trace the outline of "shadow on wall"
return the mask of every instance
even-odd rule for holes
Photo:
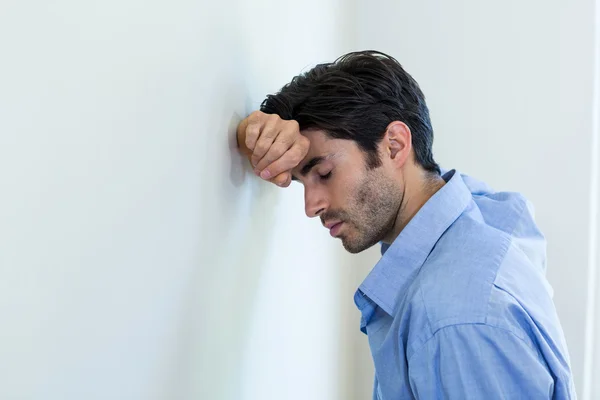
[[[236,138],[236,128],[243,117],[237,113],[229,114],[236,99],[243,98],[237,89],[228,96],[221,96],[230,99],[231,103],[224,101],[221,108],[224,112],[216,117],[208,118],[199,135],[205,135],[207,146],[200,150],[203,155],[199,178],[201,194],[200,213],[200,234],[199,252],[194,263],[196,267],[189,279],[187,293],[183,302],[184,307],[174,363],[172,385],[166,393],[181,393],[181,398],[193,394],[193,398],[241,399],[241,384],[244,353],[259,284],[265,263],[264,257],[268,254],[269,237],[274,218],[273,208],[278,202],[277,188],[256,178],[247,160],[238,153]],[[250,101],[246,100],[246,109],[250,109]],[[226,168],[230,169],[227,174],[220,172]],[[228,141],[218,140],[227,137]],[[234,107],[237,111],[243,107]],[[226,131],[228,136],[220,133]]]
[[[209,282],[213,287],[207,289],[207,294],[192,293],[193,298],[201,300],[201,315],[206,313],[207,317],[200,323],[200,350],[197,354],[207,359],[201,360],[202,376],[206,378],[206,386],[199,387],[200,397],[222,392],[224,398],[241,398],[241,384],[244,350],[249,329],[262,268],[265,264],[264,257],[268,253],[267,244],[274,216],[272,211],[279,198],[276,188],[256,178],[246,159],[238,154],[235,131],[241,117],[234,114],[229,123],[230,182],[218,192],[209,195],[218,203],[204,210],[208,230],[217,233],[204,244],[208,254],[200,256],[209,263],[202,267],[211,277],[197,283],[202,286]]]

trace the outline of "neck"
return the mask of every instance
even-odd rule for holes
[[[384,243],[391,244],[426,202],[440,189],[445,185],[445,181],[439,176],[432,176],[425,172],[419,169],[419,171],[413,174],[407,174],[404,183],[404,190],[401,202],[393,228],[390,232],[383,240]]]

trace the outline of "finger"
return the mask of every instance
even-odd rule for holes
[[[298,129],[292,124],[286,124],[285,127],[277,136],[266,153],[255,166],[256,172],[260,173],[266,167],[278,159],[287,151],[291,148],[296,140],[298,140]]]
[[[252,165],[256,166],[259,162],[266,154],[279,133],[280,132],[280,128],[279,124],[280,120],[276,115],[271,115],[268,119],[263,125],[257,141],[255,146],[253,150],[252,161]]]
[[[248,149],[253,150],[260,135],[261,129],[268,115],[258,110],[253,112],[240,124],[240,128],[245,130],[244,134],[245,138],[244,143]]]
[[[289,187],[292,181],[292,176],[291,172],[287,172],[287,177],[286,182],[282,185],[279,186],[283,187]]]
[[[278,175],[274,178],[269,181],[281,187],[288,187],[291,183],[291,172],[290,174],[289,170]]]
[[[254,149],[257,141],[260,134],[260,129],[262,125],[261,121],[257,120],[250,120],[247,125],[245,135],[245,146],[249,149],[251,153]]]
[[[271,146],[268,151],[265,155],[257,164],[255,168],[256,172],[259,173],[275,161],[282,157],[291,147],[292,143],[288,144],[282,141],[276,140]]]
[[[307,154],[308,150],[303,144],[298,141],[294,145],[278,159],[269,165],[261,172],[260,176],[264,179],[268,179],[271,177],[279,175],[283,172],[291,170],[297,166]]]

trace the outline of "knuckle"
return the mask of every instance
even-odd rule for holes
[[[250,114],[249,117],[249,118],[253,120],[257,120],[261,119],[261,117],[265,114],[260,111],[260,110],[256,110]]]
[[[290,120],[286,122],[288,123],[288,125],[295,131],[299,131],[299,123],[295,120]]]
[[[253,123],[252,123],[248,125],[246,131],[246,136],[249,137],[254,137],[258,136],[259,131],[259,127],[257,124]]]
[[[277,136],[277,132],[273,125],[269,124],[267,124],[263,130],[262,135],[262,137],[272,140]]]
[[[263,167],[265,167],[269,166],[273,161],[273,157],[269,154],[268,153],[260,160],[260,164],[265,166]]]
[[[276,143],[273,143],[269,151],[269,153],[277,156],[280,156],[286,152],[287,148],[287,147],[284,143],[278,142],[274,142]]]
[[[294,151],[299,155],[303,157],[308,153],[309,147],[310,146],[305,143],[298,143],[293,146]]]
[[[268,148],[264,143],[258,142],[260,143],[257,143],[254,150],[255,154],[258,154],[263,155],[267,152]]]
[[[310,141],[306,138],[304,138],[299,144],[297,147],[299,152],[302,156],[303,157],[308,153],[310,146]]]
[[[245,143],[247,147],[248,147],[251,151],[253,146],[254,140],[251,136],[247,135],[245,139]]]
[[[282,165],[280,160],[276,160],[275,162],[269,162],[268,166],[271,173],[275,175],[279,175],[283,170]]]
[[[296,140],[297,142],[298,132],[290,129],[286,129],[283,133],[282,132],[281,139],[287,146],[292,145]]]
[[[300,161],[304,158],[304,154],[300,151],[296,150],[294,150],[290,152],[290,156],[291,162],[292,162],[296,165],[300,163]]]

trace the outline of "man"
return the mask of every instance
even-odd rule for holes
[[[361,330],[367,334],[375,366],[374,399],[567,399],[576,398],[563,334],[551,297],[551,289],[545,278],[545,242],[534,221],[527,201],[520,194],[493,192],[483,184],[453,171],[442,174],[432,155],[433,132],[425,99],[417,83],[394,58],[375,51],[349,53],[332,63],[319,65],[294,79],[275,95],[269,95],[258,110],[238,126],[238,142],[259,176],[285,188],[293,179],[304,185],[306,215],[318,218],[350,253],[358,253],[382,241],[382,257],[355,293],[355,301],[362,314]]]

